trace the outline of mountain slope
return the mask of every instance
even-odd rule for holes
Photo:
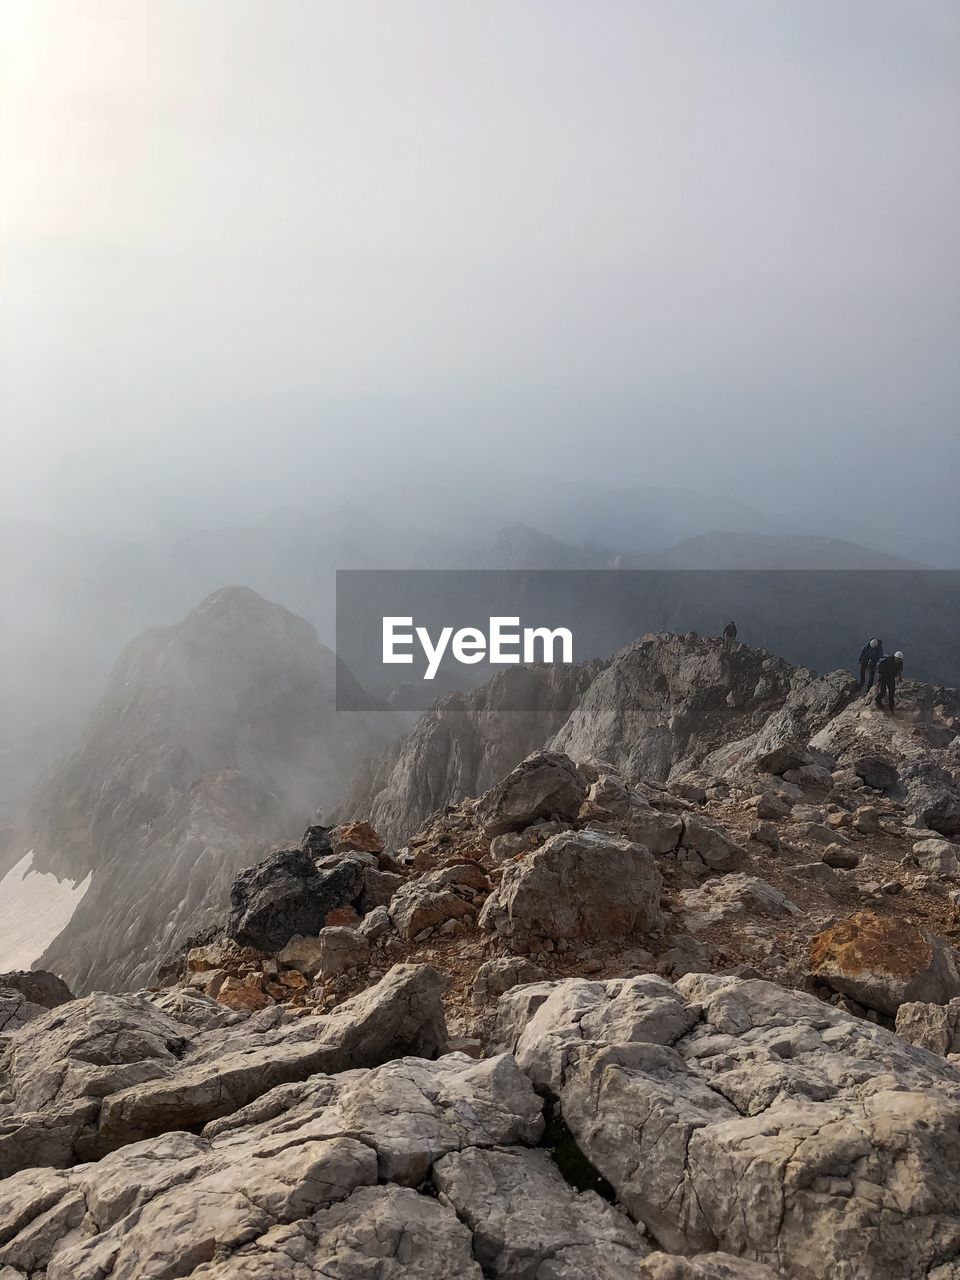
[[[385,744],[397,730],[393,716],[370,701],[368,710],[340,716],[335,711],[336,660],[308,623],[244,587],[216,591],[177,625],[152,629],[127,648],[77,749],[53,769],[34,794],[19,838],[20,851],[33,850],[31,870],[77,883],[90,874],[90,885],[63,931],[49,942],[41,963],[64,974],[73,987],[130,985],[147,980],[157,953],[197,927],[207,911],[222,909],[232,875],[270,843],[298,834],[318,806],[331,805],[359,761]]]
[[[603,664],[596,662],[570,667],[532,666],[506,669],[470,693],[449,694],[437,700],[418,720],[412,730],[360,769],[340,810],[347,816],[368,818],[388,841],[400,845],[421,826],[433,811],[466,796],[479,794],[560,728],[586,691]],[[531,709],[521,711],[511,709],[518,706]]]

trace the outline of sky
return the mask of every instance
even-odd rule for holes
[[[4,517],[92,526],[169,520],[211,524],[334,493],[361,500],[388,492],[425,508],[441,490],[490,491],[502,476],[540,486],[583,479],[600,486],[651,483],[723,493],[804,527],[890,546],[923,538],[960,543],[960,7],[948,0],[417,0],[0,0],[0,409],[4,438],[0,499]]]

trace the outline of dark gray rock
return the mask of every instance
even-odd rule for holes
[[[318,870],[309,854],[299,848],[281,851],[237,876],[231,888],[231,909],[226,932],[237,943],[269,952],[279,951],[293,936],[316,936],[325,925],[327,914],[335,908],[354,904],[364,889],[364,868],[357,860],[345,858],[337,865],[325,870]]]
[[[899,775],[896,765],[890,760],[885,757],[873,753],[857,756],[852,762],[852,767],[857,776],[861,778],[865,784],[877,790],[886,791],[896,786],[899,780]]]
[[[41,970],[0,973],[0,990],[17,992],[30,1002],[45,1009],[51,1009],[73,1000],[74,996],[65,982],[55,974]]]

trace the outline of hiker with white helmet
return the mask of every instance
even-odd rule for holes
[[[890,713],[894,713],[894,701],[895,687],[898,680],[902,678],[903,670],[903,651],[896,651],[893,655],[889,655],[883,658],[878,665],[878,690],[876,698],[876,705],[882,709],[885,695]]]
[[[883,659],[883,648],[881,640],[873,638],[861,650],[859,658],[859,688],[862,692],[865,686],[868,693],[873,684],[879,662]]]

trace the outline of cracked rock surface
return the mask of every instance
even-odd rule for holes
[[[249,1017],[240,1014],[220,1016],[212,1027],[181,1022],[143,996],[92,995],[33,1019],[12,1040],[0,1064],[0,1176],[34,1165],[67,1166],[164,1131],[193,1128],[237,1110],[274,1086],[322,1072],[375,1064],[409,1051],[432,1054],[445,1037],[440,997],[444,979],[429,966],[397,965],[381,982],[324,1017],[287,1021],[277,1007]],[[222,1006],[195,996],[178,1011],[183,1018],[191,1016],[190,1006],[210,1006],[223,1015]]]
[[[935,1274],[935,1267],[960,1260],[960,1186],[944,1174],[960,1161],[960,1074],[948,1063],[882,1029],[809,997],[758,981],[691,974],[674,984],[649,976],[603,983],[578,980],[515,989],[502,998],[496,1036],[542,1089],[558,1098],[565,1122],[585,1155],[614,1188],[621,1203],[671,1253],[723,1251],[768,1265],[794,1280],[908,1280]]]
[[[960,1258],[960,1071],[943,1057],[838,1007],[758,979],[691,973],[674,983],[654,974],[594,981],[577,978],[514,985],[502,995],[486,1058],[444,1051],[438,973],[427,966],[398,965],[368,991],[322,1018],[289,1017],[280,1006],[251,1015],[225,1010],[190,990],[146,996],[88,997],[46,1012],[7,1038],[0,1151],[15,1169],[0,1181],[0,1280],[401,1280],[405,1277],[511,1280],[958,1280]]]

